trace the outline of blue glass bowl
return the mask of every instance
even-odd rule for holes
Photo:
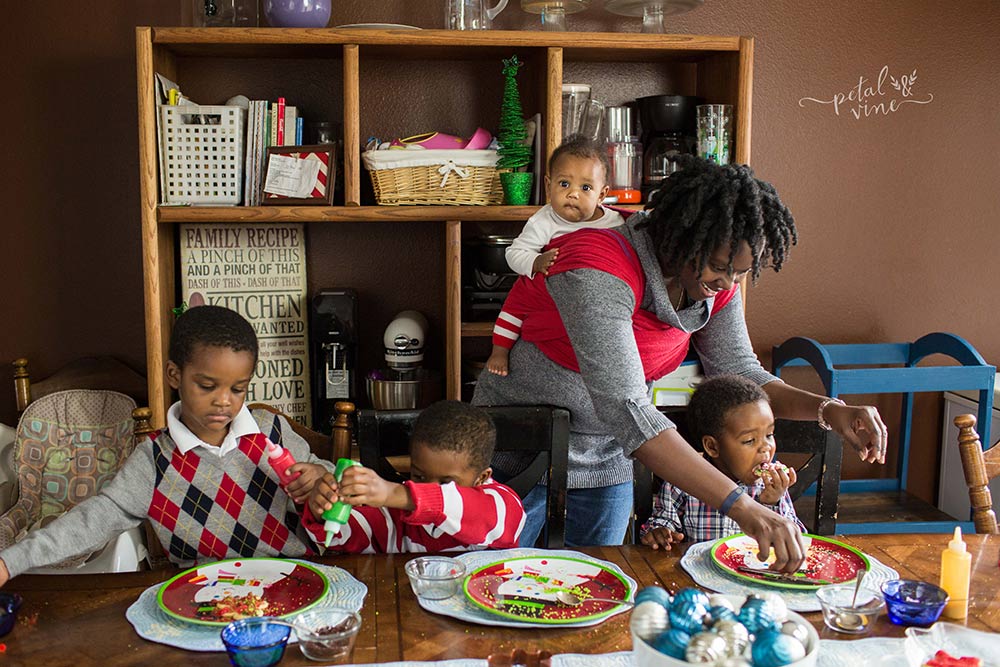
[[[221,632],[221,637],[233,667],[270,667],[276,664],[282,659],[291,630],[288,625],[271,617],[257,617],[244,619],[230,623]]]
[[[16,593],[12,593],[0,592],[0,637],[7,635],[13,628],[17,619],[17,613],[23,602],[22,597]]]
[[[948,593],[938,586],[923,581],[900,579],[885,582],[881,588],[886,602],[887,614],[892,624],[910,626],[927,626],[933,624],[940,616],[948,600]]]

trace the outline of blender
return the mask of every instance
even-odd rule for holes
[[[642,201],[647,202],[663,180],[679,169],[675,160],[679,154],[696,154],[696,106],[702,103],[702,97],[675,95],[656,95],[636,99],[643,131],[642,136],[643,154]]]

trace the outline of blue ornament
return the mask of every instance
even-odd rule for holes
[[[640,590],[635,597],[635,603],[637,605],[648,600],[654,601],[666,608],[670,606],[671,602],[671,596],[664,588],[657,586],[649,586]]]
[[[703,629],[704,621],[707,611],[705,607],[694,602],[688,601],[679,601],[675,599],[668,612],[669,621],[672,628],[677,628],[689,634],[694,634],[699,632]]]
[[[680,590],[674,597],[674,603],[687,602],[692,602],[701,606],[707,610],[710,606],[709,598],[707,594],[697,589],[688,587]]]
[[[766,629],[776,625],[776,621],[773,608],[770,601],[755,597],[749,597],[741,608],[737,616],[738,620],[746,627],[749,633],[755,635]]]
[[[658,636],[653,643],[653,647],[658,651],[664,654],[679,660],[684,660],[687,646],[690,640],[691,635],[676,628],[671,628]]]
[[[752,645],[751,652],[754,667],[782,667],[802,659],[807,654],[804,645],[793,637],[779,631],[767,630],[759,634]]]
[[[708,612],[710,618],[713,623],[722,620],[737,620],[737,616],[735,612],[732,608],[719,605],[709,607]]]

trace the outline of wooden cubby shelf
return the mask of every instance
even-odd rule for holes
[[[310,281],[318,268],[317,283],[329,278],[330,248],[349,243],[335,260],[355,263],[346,274],[356,280],[381,261],[409,261],[414,253],[432,254],[407,279],[442,280],[443,331],[434,334],[442,346],[446,397],[460,397],[463,340],[489,337],[493,322],[462,322],[462,239],[499,225],[507,234],[535,212],[538,206],[362,206],[362,145],[368,136],[402,136],[413,128],[442,129],[472,122],[488,128],[498,122],[501,91],[500,61],[517,53],[525,63],[518,82],[526,116],[541,113],[543,159],[553,151],[561,139],[561,87],[564,81],[590,81],[607,104],[622,104],[648,94],[698,95],[707,102],[734,105],[734,160],[750,162],[753,38],[736,36],[522,31],[491,31],[141,27],[136,30],[139,147],[147,362],[153,427],[163,426],[170,396],[162,373],[174,307],[180,293],[176,266],[179,224],[287,222],[309,224]],[[343,129],[343,203],[337,206],[231,207],[160,206],[154,85],[155,72],[177,82],[189,98],[211,103],[240,91],[255,99],[289,98],[319,118],[336,121]],[[372,304],[381,301],[372,284],[388,293],[399,294],[399,282],[367,283]],[[364,254],[367,241],[357,224],[376,239],[371,258]],[[440,237],[444,244],[429,252],[425,240]],[[406,223],[397,235],[385,224]]]

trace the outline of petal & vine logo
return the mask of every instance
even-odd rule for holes
[[[926,93],[926,97],[918,99],[914,94],[914,87],[917,80],[917,70],[895,77],[890,74],[888,65],[884,65],[880,71],[874,82],[863,76],[859,76],[857,85],[844,92],[838,92],[828,99],[819,99],[811,97],[800,98],[798,102],[800,107],[805,107],[807,102],[811,102],[824,105],[832,105],[835,114],[839,116],[843,111],[847,111],[857,120],[879,115],[886,116],[896,112],[905,104],[929,104],[934,98],[933,93]]]

